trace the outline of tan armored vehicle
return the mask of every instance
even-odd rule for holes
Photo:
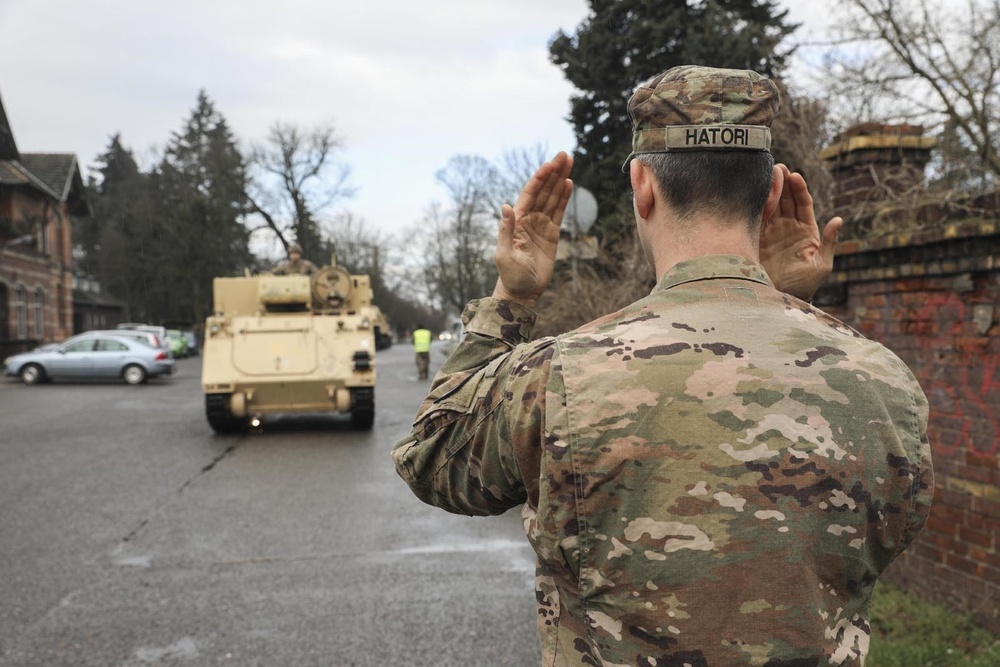
[[[374,421],[375,355],[374,314],[378,312],[372,303],[372,293],[368,275],[351,275],[333,262],[312,275],[263,275],[214,279],[214,314],[206,320],[202,378],[208,423],[218,433],[242,432],[248,424],[264,415],[327,411],[350,414],[353,427],[370,429]]]
[[[393,341],[392,331],[387,316],[379,309],[373,305],[374,313],[372,319],[375,338],[376,350],[380,351],[391,348]]]

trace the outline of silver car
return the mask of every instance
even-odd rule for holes
[[[64,341],[63,344],[67,344],[75,340],[97,336],[115,336],[128,338],[138,340],[148,345],[153,348],[163,349],[161,342],[154,332],[149,331],[118,329],[113,330],[93,330],[78,334]]]
[[[150,377],[173,374],[174,360],[161,349],[152,347],[135,339],[112,335],[80,335],[72,338],[50,349],[40,348],[34,351],[11,356],[4,361],[6,375],[21,377],[21,381],[30,385],[53,379],[72,379],[121,378],[129,384],[135,385],[143,383]]]

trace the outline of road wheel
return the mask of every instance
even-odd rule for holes
[[[351,390],[352,399],[351,418],[352,428],[360,430],[369,430],[373,427],[375,410],[374,395],[374,388],[357,388]]]
[[[245,433],[247,425],[246,420],[234,417],[229,408],[231,394],[205,394],[206,418],[214,432],[221,435]]]
[[[19,375],[22,382],[27,385],[34,385],[43,382],[45,378],[44,370],[38,364],[26,364],[20,371]]]
[[[123,371],[122,376],[126,383],[133,385],[137,385],[146,381],[146,371],[141,366],[134,364],[129,364]]]

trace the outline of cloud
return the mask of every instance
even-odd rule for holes
[[[548,58],[547,43],[560,28],[571,32],[590,12],[587,0],[436,0],[432,3],[373,0],[333,3],[320,0],[287,0],[278,6],[269,0],[175,0],[169,3],[123,2],[116,0],[0,0],[0,41],[15,58],[4,63],[1,94],[17,140],[23,151],[74,151],[84,165],[91,164],[117,131],[140,158],[151,160],[190,114],[199,90],[205,90],[242,141],[261,141],[274,121],[294,122],[305,128],[332,122],[346,143],[342,159],[351,164],[359,194],[348,205],[358,216],[389,231],[402,230],[419,219],[428,205],[440,196],[433,174],[456,154],[470,153],[492,158],[509,149],[547,144],[551,152],[573,148],[573,132],[566,120],[572,88]],[[802,20],[809,8],[790,4],[792,20]]]

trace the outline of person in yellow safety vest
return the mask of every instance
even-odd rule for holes
[[[432,333],[421,324],[418,324],[416,329],[413,333],[413,342],[416,355],[416,363],[418,371],[418,379],[423,380],[427,380],[429,371],[430,352]]]

